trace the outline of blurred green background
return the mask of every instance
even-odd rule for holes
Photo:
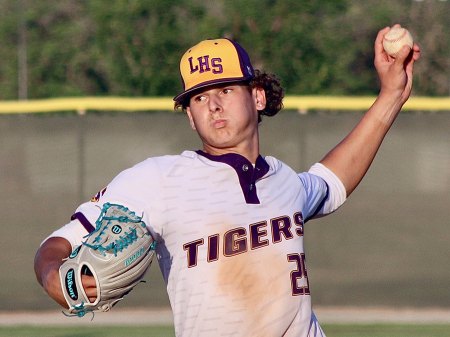
[[[276,73],[282,80],[288,94],[344,94],[349,95],[376,94],[378,90],[376,74],[373,70],[373,41],[379,29],[398,23],[408,28],[422,48],[423,57],[416,73],[415,94],[426,96],[448,96],[450,92],[450,42],[450,2],[445,0],[369,0],[363,1],[337,0],[218,0],[214,1],[192,0],[141,0],[91,1],[55,0],[34,1],[30,0],[2,0],[0,6],[0,99],[33,98],[98,95],[143,96],[173,96],[181,89],[177,63],[186,49],[205,38],[227,37],[235,39],[247,49],[255,67]]]

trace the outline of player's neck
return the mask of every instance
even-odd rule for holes
[[[234,147],[218,148],[212,147],[208,144],[204,144],[203,151],[211,155],[215,155],[216,156],[225,154],[229,153],[233,153],[238,154],[244,157],[252,163],[255,164],[256,160],[259,155],[259,144],[254,145],[250,146],[238,146]]]

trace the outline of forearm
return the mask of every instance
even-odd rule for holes
[[[63,259],[70,255],[71,249],[70,243],[65,239],[58,237],[53,237],[44,242],[37,252],[35,257],[34,266],[36,277],[38,281],[47,293],[58,303],[63,306],[68,307],[62,293],[59,277],[59,266],[63,263]]]
[[[345,186],[347,196],[351,194],[364,176],[371,164],[383,140],[396,118],[401,108],[411,94],[414,62],[420,58],[420,47],[415,43],[412,48],[405,46],[397,53],[395,58],[390,57],[384,50],[382,42],[385,35],[391,28],[387,27],[379,31],[374,46],[375,53],[374,64],[379,77],[381,90],[377,99],[361,120],[346,138],[325,156],[321,162],[336,174]],[[394,25],[395,28],[401,25]]]
[[[348,197],[360,182],[366,173],[372,162],[383,140],[396,118],[403,104],[403,102],[399,96],[393,93],[385,94],[382,91],[372,106],[366,113],[361,120],[351,132],[333,149],[320,161],[336,174],[341,180],[345,187]]]

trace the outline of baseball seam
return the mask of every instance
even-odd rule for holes
[[[406,32],[406,31],[404,28],[403,31],[401,35],[399,37],[395,38],[389,38],[385,37],[385,40],[388,42],[392,43],[400,41],[404,36],[405,38]]]

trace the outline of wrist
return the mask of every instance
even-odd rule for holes
[[[59,273],[59,265],[55,265],[51,266],[47,269],[42,277],[42,284],[43,288],[50,297],[62,306],[67,308],[67,303],[65,299],[62,291],[60,278]]]
[[[381,90],[373,106],[373,110],[375,110],[375,114],[378,120],[384,124],[390,126],[394,121],[398,115],[404,103],[402,99],[401,93],[390,90],[387,91]]]

